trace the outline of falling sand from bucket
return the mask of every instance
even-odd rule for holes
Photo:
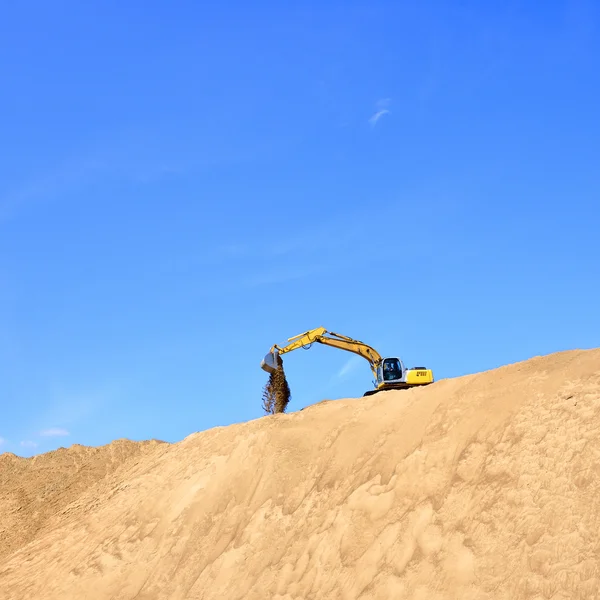
[[[277,369],[269,374],[269,379],[263,390],[263,409],[267,414],[284,413],[291,398],[290,390],[283,367],[283,362],[280,356],[277,356]]]

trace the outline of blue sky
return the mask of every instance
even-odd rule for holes
[[[258,364],[271,345],[317,325],[363,340],[383,353],[432,368],[437,380],[480,371],[545,353],[598,346],[600,277],[600,55],[598,2],[580,1],[555,2],[343,2],[256,3],[28,2],[5,4],[0,21],[0,118],[2,173],[0,189],[0,450],[26,456],[73,444],[100,445],[117,438],[179,440],[193,432],[261,417],[261,393],[267,377]],[[368,363],[331,348],[316,346],[285,356],[294,411],[325,398],[357,397],[372,386]]]

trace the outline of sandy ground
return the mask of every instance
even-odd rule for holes
[[[283,599],[516,600],[521,598],[563,600],[600,599],[600,349],[555,354],[476,375],[441,381],[424,389],[388,392],[365,398],[325,402],[295,413],[268,416],[246,423],[194,434],[176,444],[132,444],[123,450],[74,448],[32,459],[1,456],[0,598],[13,600],[80,599]]]

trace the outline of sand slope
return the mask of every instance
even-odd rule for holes
[[[96,448],[73,445],[69,449],[63,448],[30,458],[19,457],[11,453],[0,454],[0,559],[2,559],[44,532],[45,529],[62,510],[97,482],[111,475],[123,465],[142,458],[163,442],[155,441],[133,442],[129,440],[117,440],[108,445]]]
[[[0,599],[85,599],[367,599],[567,599],[600,598],[600,350],[561,352],[477,375],[442,381],[424,389],[384,393],[366,398],[322,403],[295,413],[269,416],[244,424],[197,433],[174,445],[160,445],[97,482],[62,508],[34,539],[6,556],[0,568]]]

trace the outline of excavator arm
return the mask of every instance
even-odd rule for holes
[[[357,354],[361,356],[367,360],[375,377],[377,377],[377,368],[382,360],[381,355],[369,345],[355,339],[328,331],[324,327],[320,327],[308,331],[288,339],[289,344],[283,347],[274,345],[261,363],[261,368],[270,373],[277,371],[278,360],[277,356],[301,348],[309,348],[315,342],[330,346]]]

